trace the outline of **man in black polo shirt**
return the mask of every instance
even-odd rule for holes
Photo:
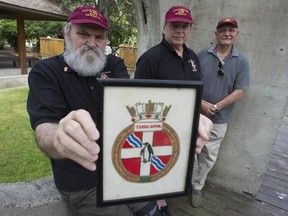
[[[162,31],[162,35],[163,37],[161,42],[144,53],[138,60],[136,64],[135,79],[151,79],[174,80],[193,80],[197,81],[201,80],[200,71],[200,66],[198,58],[194,51],[188,48],[185,44],[189,36],[192,27],[193,21],[189,8],[182,6],[173,6],[166,12],[165,21]],[[200,121],[198,131],[200,136],[198,138],[197,142],[202,142],[197,144],[196,145],[196,153],[200,153],[205,142],[208,141],[209,137],[202,133],[204,128],[209,134],[212,128],[212,122],[206,117],[200,114]],[[163,200],[158,200],[157,203],[162,212],[162,215],[170,215],[168,211],[166,202]]]
[[[95,112],[99,99],[96,90],[96,77],[130,78],[122,59],[111,55],[105,56],[105,51],[107,35],[110,30],[105,16],[95,8],[90,6],[75,8],[69,17],[67,25],[62,29],[65,40],[65,52],[61,55],[40,61],[34,66],[29,74],[29,85],[30,89],[27,103],[27,107],[30,117],[31,125],[35,132],[36,140],[39,147],[51,160],[55,183],[57,188],[63,197],[69,202],[78,215],[86,215],[105,216],[116,215],[121,216],[144,215],[158,216],[162,215],[154,202],[140,203],[99,208],[96,207],[96,187],[97,183],[96,168],[96,163],[100,149],[96,142],[100,136],[95,124],[98,116]]]
[[[199,61],[197,55],[185,45],[190,33],[193,22],[194,23],[189,9],[183,6],[174,6],[169,9],[165,17],[165,21],[162,32],[163,37],[161,42],[144,53],[138,60],[136,65],[135,78],[138,79],[152,79],[175,80],[201,80]]]

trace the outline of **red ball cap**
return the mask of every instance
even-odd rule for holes
[[[70,22],[74,24],[79,24],[83,23],[91,24],[95,24],[109,31],[110,31],[110,29],[108,25],[108,22],[104,14],[99,11],[94,7],[90,6],[82,6],[84,7],[79,7],[75,9],[74,10],[70,15],[68,19],[68,22]]]
[[[167,12],[165,17],[165,21],[166,23],[173,22],[182,22],[186,23],[193,24],[194,22],[192,18],[190,10],[186,7],[182,6],[172,6]]]
[[[230,24],[238,28],[238,24],[236,20],[228,17],[229,18],[225,18],[219,21],[216,28],[217,28],[225,24]]]

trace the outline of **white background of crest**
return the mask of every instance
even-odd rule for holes
[[[104,108],[103,137],[104,149],[102,149],[104,157],[103,160],[103,186],[103,201],[153,195],[157,195],[184,191],[188,157],[189,147],[191,137],[193,117],[196,97],[196,90],[191,88],[169,88],[121,87],[116,87],[106,86],[104,89]],[[180,142],[180,154],[176,163],[169,173],[155,182],[147,183],[134,183],[126,181],[118,174],[113,165],[111,156],[112,152],[112,148],[116,138],[121,131],[133,123],[131,121],[131,116],[125,106],[134,106],[138,102],[146,103],[150,100],[153,102],[163,102],[165,106],[172,105],[165,122],[171,126],[178,135]]]

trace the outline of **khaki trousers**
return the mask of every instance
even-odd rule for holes
[[[227,123],[223,124],[214,124],[209,140],[204,146],[200,154],[195,156],[194,164],[193,169],[192,183],[193,189],[200,190],[204,187],[207,176],[210,171],[214,165],[216,161],[221,143],[226,133],[227,127]]]

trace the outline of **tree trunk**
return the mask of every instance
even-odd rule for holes
[[[138,57],[144,52],[159,42],[161,38],[160,25],[160,15],[159,0],[133,0],[132,2],[134,5],[136,10],[137,20],[138,36],[137,49],[138,47],[137,53]]]

